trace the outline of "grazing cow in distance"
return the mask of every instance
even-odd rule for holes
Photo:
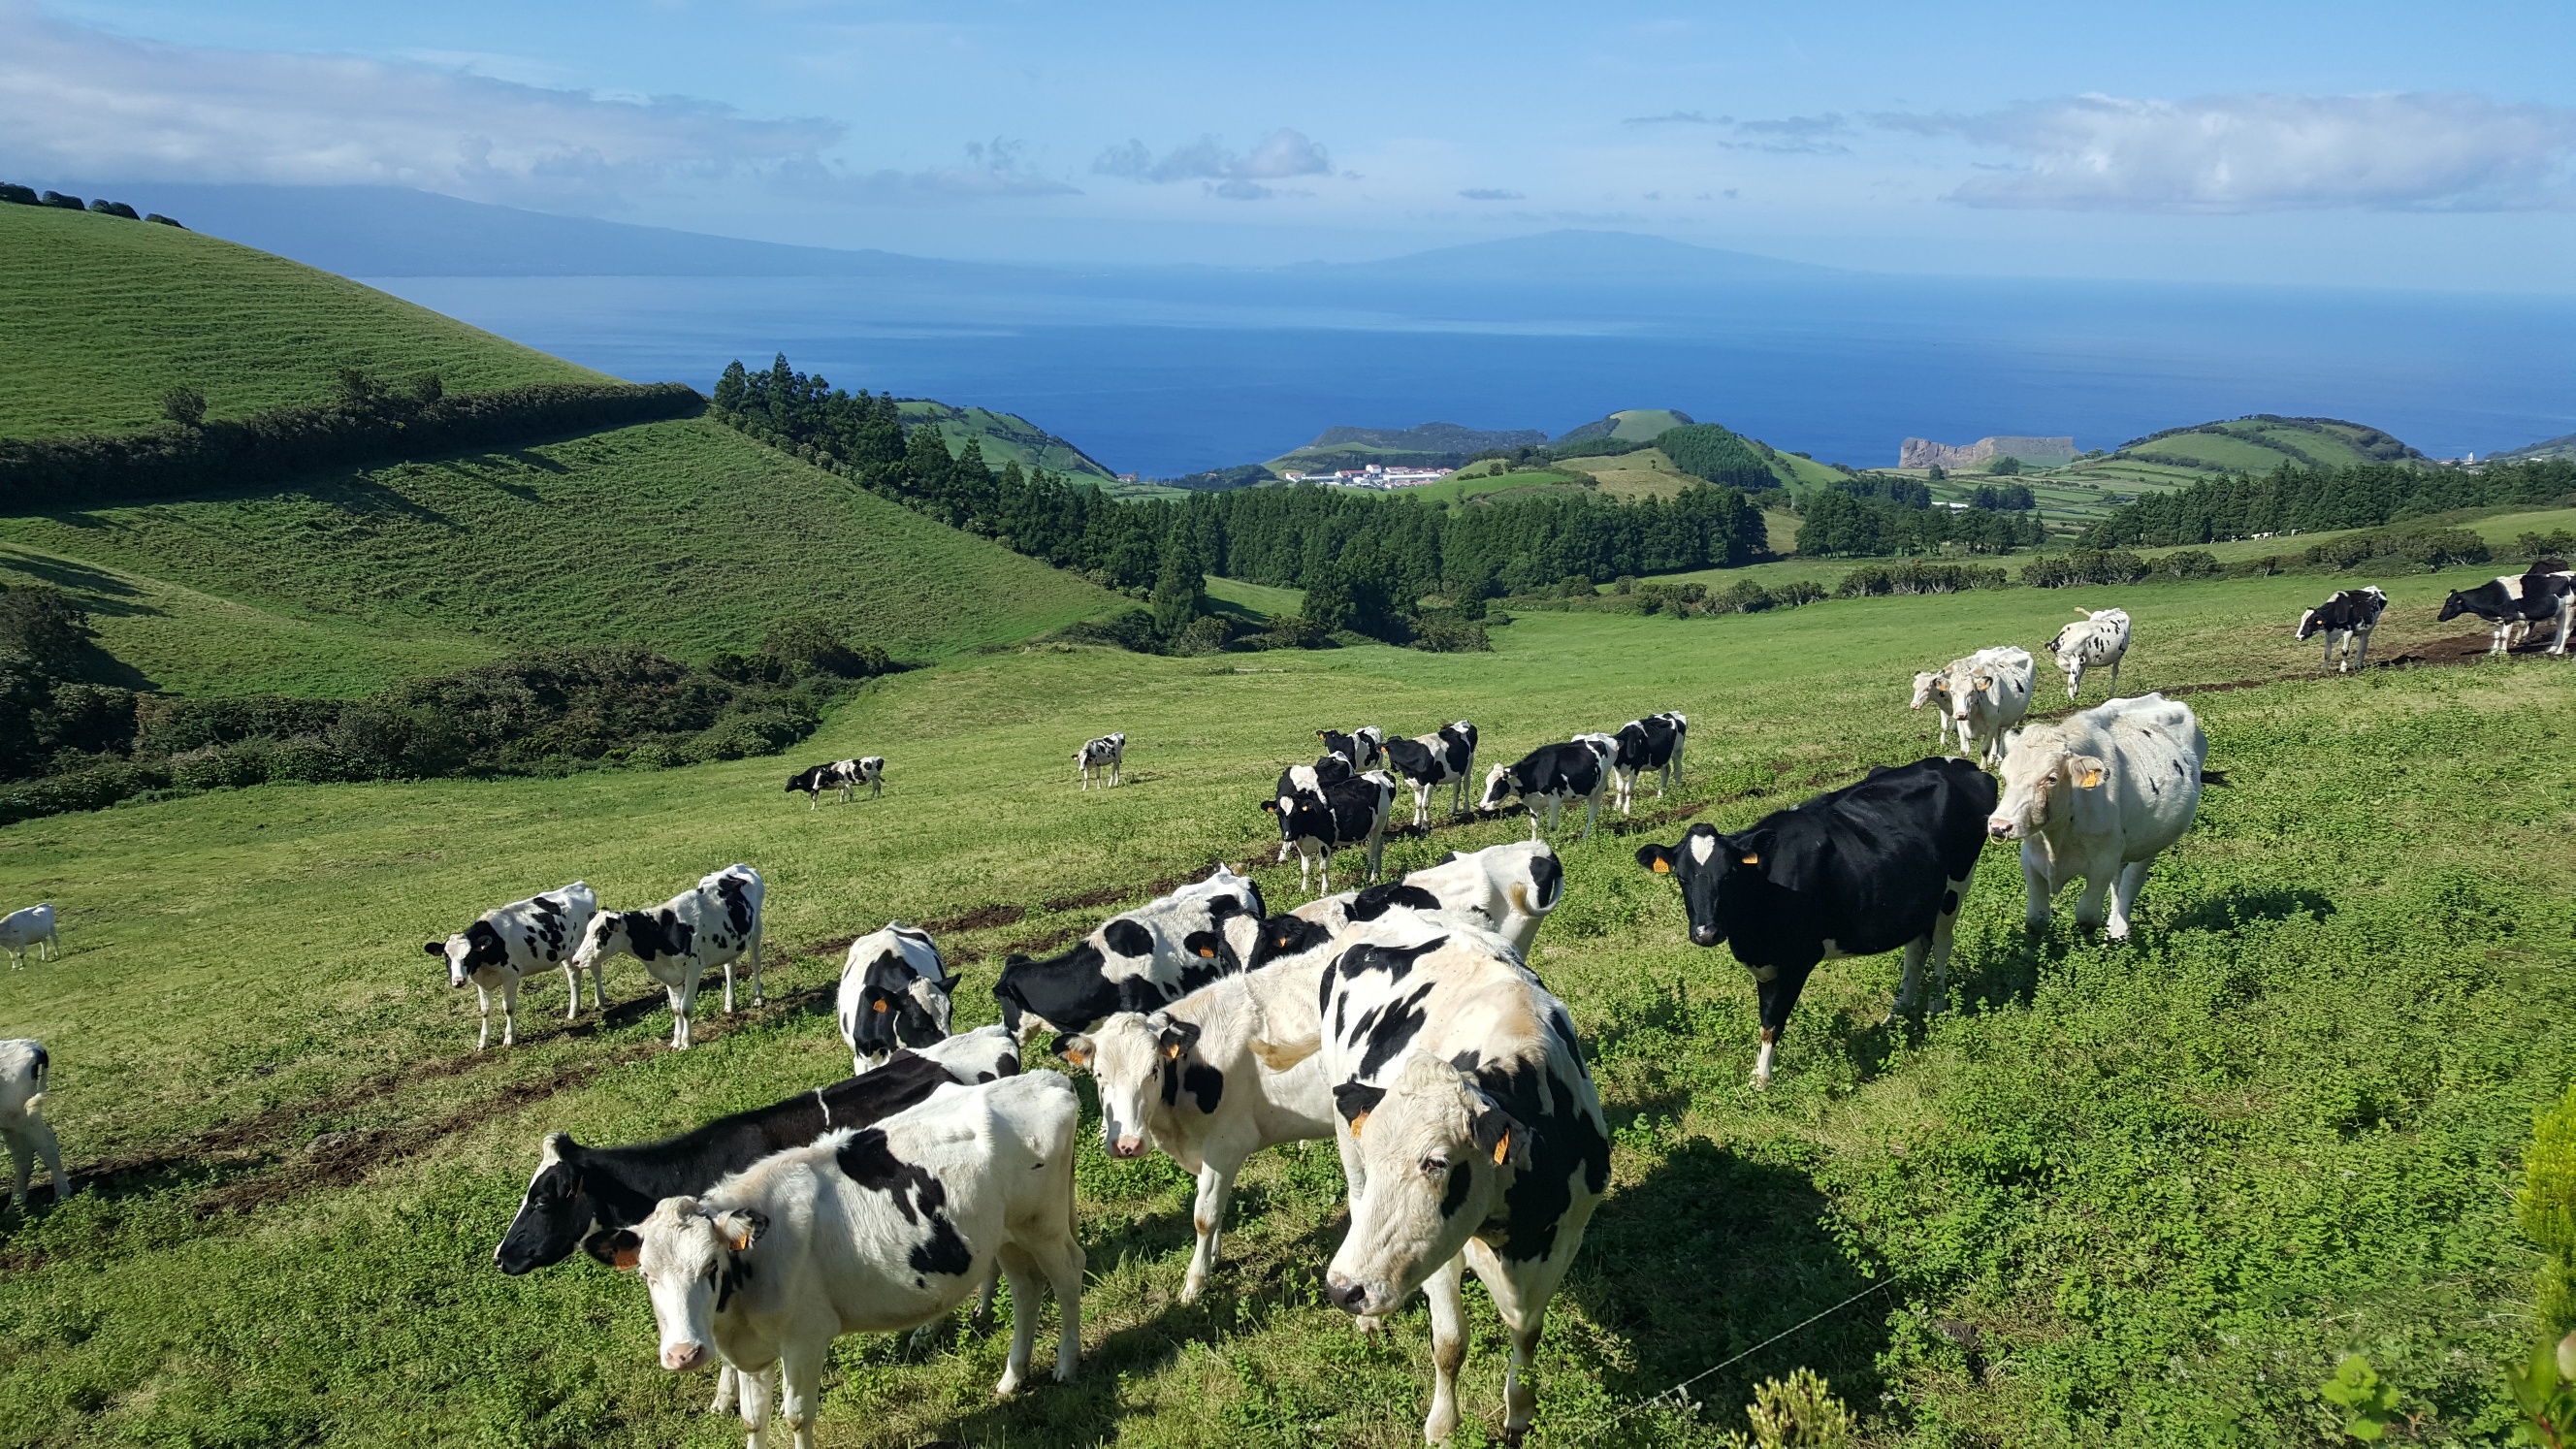
[[[1549,1305],[1608,1186],[1611,1143],[1570,1016],[1502,938],[1450,918],[1395,910],[1336,939],[1321,989],[1320,1053],[1335,1097],[1336,1132],[1350,1196],[1350,1226],[1325,1275],[1326,1296],[1349,1314],[1373,1320],[1395,1311],[1420,1287],[1429,1299],[1436,1386],[1423,1432],[1435,1444],[1451,1437],[1459,1417],[1455,1379],[1468,1345],[1461,1284],[1469,1269],[1485,1284],[1512,1342],[1504,1389],[1503,1440],[1517,1444],[1528,1428],[1537,1395],[1528,1378]]]
[[[1265,920],[1258,884],[1219,863],[1208,878],[1110,919],[1061,955],[1041,960],[1010,954],[993,987],[1006,1026],[1023,1042],[1040,1031],[1082,1033],[1114,1011],[1151,1011],[1222,976],[1251,968]]]
[[[40,962],[60,954],[56,915],[52,904],[39,904],[17,910],[0,919],[0,950],[7,950],[13,957],[13,964],[22,967],[25,954],[31,947],[37,950]]]
[[[2088,932],[2104,924],[2104,894],[2109,890],[2108,938],[2123,941],[2131,932],[2131,913],[2155,855],[2181,837],[2192,824],[2202,789],[2207,740],[2189,706],[2152,694],[2104,704],[2021,732],[2005,762],[2002,797],[1990,816],[1988,831],[1998,841],[2019,840],[2027,892],[2026,924],[2033,930],[2046,929],[2055,892],[2080,876],[2086,883],[2075,910],[2078,926]]]
[[[1357,846],[1365,853],[1365,879],[1375,880],[1380,872],[1384,831],[1392,812],[1394,781],[1382,772],[1371,771],[1314,791],[1262,802],[1261,809],[1278,820],[1283,846],[1295,850],[1301,867],[1301,890],[1311,889],[1310,871],[1320,862],[1323,893],[1330,893],[1330,860],[1337,849]]]
[[[698,1195],[665,1197],[637,1227],[602,1230],[584,1242],[594,1259],[643,1278],[656,1321],[663,1367],[685,1373],[718,1358],[737,1369],[750,1443],[762,1443],[773,1411],[767,1369],[778,1365],[778,1406],[797,1449],[812,1449],[820,1381],[835,1338],[843,1333],[902,1330],[942,1319],[998,1266],[1013,1291],[1013,1337],[996,1395],[1011,1396],[1029,1377],[1043,1274],[1060,1305],[1055,1378],[1070,1381],[1077,1367],[1084,1254],[1076,1231],[1073,1166],[1079,1102],[1069,1077],[1038,1071],[978,1087],[952,1089],[870,1127],[830,1132],[811,1145],[776,1153]]]
[[[809,794],[809,809],[818,808],[821,794],[827,791],[837,791],[841,803],[852,803],[857,785],[869,784],[872,799],[882,794],[884,758],[871,756],[837,761],[812,767],[792,777],[785,787],[787,793],[804,792]]]
[[[1382,765],[1385,740],[1384,730],[1376,726],[1363,726],[1345,734],[1326,729],[1316,731],[1328,754],[1338,754],[1349,760],[1355,771],[1365,771]]]
[[[1412,787],[1415,803],[1414,827],[1427,827],[1431,796],[1442,783],[1453,786],[1452,815],[1465,813],[1467,788],[1473,769],[1477,740],[1476,727],[1463,719],[1424,736],[1386,741],[1384,755],[1395,772]]]
[[[631,911],[602,911],[593,917],[574,959],[575,966],[588,966],[596,975],[605,956],[633,954],[653,978],[665,986],[674,1014],[672,1047],[686,1050],[703,972],[721,965],[725,974],[724,1011],[734,1010],[734,966],[739,959],[749,962],[755,1006],[764,1000],[761,965],[763,880],[751,867],[736,864],[702,878],[696,887],[655,908]]]
[[[1497,765],[1489,772],[1478,809],[1490,813],[1518,801],[1528,810],[1533,840],[1541,837],[1540,812],[1545,807],[1547,834],[1556,832],[1564,805],[1582,799],[1588,808],[1582,839],[1587,839],[1599,815],[1603,793],[1610,778],[1616,743],[1609,736],[1583,735],[1569,742],[1542,746],[1511,766]]]
[[[2078,697],[2084,672],[2107,665],[2111,671],[2110,690],[2116,692],[2119,669],[2130,641],[2130,618],[2122,609],[2097,610],[2063,627],[2047,646],[2067,680],[2070,701]]]
[[[2576,581],[2567,573],[2530,573],[2498,577],[2469,591],[2451,591],[2437,617],[2442,623],[2469,612],[2494,624],[2490,655],[2506,654],[2517,627],[2556,620],[2559,627],[2550,654],[2566,654],[2572,614],[2576,614]]]
[[[1327,787],[1349,781],[1357,773],[1348,758],[1340,753],[1327,753],[1311,765],[1293,765],[1283,771],[1276,785],[1275,794],[1281,816],[1294,809],[1297,799],[1309,795],[1320,795]],[[1282,864],[1291,857],[1293,846],[1284,831],[1278,859]]]
[[[1623,817],[1631,814],[1634,784],[1641,771],[1652,770],[1658,773],[1658,799],[1663,799],[1669,787],[1678,783],[1688,726],[1687,718],[1679,712],[1666,712],[1624,724],[1613,735],[1613,797]]]
[[[2295,636],[2302,641],[2324,634],[2324,666],[2345,674],[2365,667],[2369,640],[2388,602],[2385,592],[2375,585],[2358,589],[2338,591],[2322,604],[2303,612]]]
[[[50,1058],[42,1043],[29,1039],[0,1040],[0,1139],[6,1142],[13,1166],[12,1205],[25,1207],[34,1163],[40,1158],[49,1175],[53,1202],[60,1204],[68,1188],[54,1131],[40,1114],[50,1075]]]
[[[470,981],[478,991],[481,1019],[477,1051],[488,1047],[490,1008],[497,991],[504,1007],[504,1046],[515,1045],[515,1004],[522,978],[558,965],[564,970],[568,988],[567,1021],[577,1018],[580,1009],[579,970],[573,958],[597,910],[597,896],[585,882],[576,881],[562,888],[487,911],[456,935],[424,944],[424,953],[446,958],[452,988],[460,989]],[[601,961],[591,959],[594,1006],[606,1010]]]
[[[1944,693],[1950,702],[1963,755],[1975,753],[1989,769],[2000,761],[2005,747],[2005,733],[2024,719],[2035,684],[2035,664],[2029,652],[2014,645],[1982,649],[1951,664]]]
[[[1088,790],[1095,771],[1105,774],[1105,788],[1120,784],[1125,738],[1123,731],[1089,740],[1074,753],[1074,760],[1082,789]]]
[[[1911,1009],[1928,957],[1935,970],[1934,1006],[1943,1000],[1954,928],[1998,795],[1994,779],[1968,760],[1943,757],[1873,771],[1862,781],[1775,813],[1733,836],[1696,824],[1674,846],[1646,845],[1636,853],[1639,865],[1677,880],[1693,945],[1728,945],[1757,981],[1761,1043],[1753,1076],[1756,1088],[1769,1086],[1779,1040],[1807,980],[1820,961],[1904,949],[1904,969],[1895,1000],[1895,1011]]]
[[[925,931],[891,920],[884,928],[854,940],[847,951],[837,993],[837,1014],[843,1038],[853,1053],[853,1072],[862,1072],[885,1061],[896,1049],[923,1049],[949,1037],[956,975],[947,970],[933,938]]]

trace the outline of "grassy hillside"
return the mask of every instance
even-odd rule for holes
[[[898,656],[945,653],[1028,636],[1113,607],[1117,599],[1091,584],[935,522],[703,419],[635,427],[521,450],[311,478],[269,493],[0,519],[0,541],[99,572],[62,579],[95,613],[103,644],[166,689],[211,693],[364,691],[396,676],[437,673],[465,656],[573,642],[641,641],[683,658],[752,645],[779,619],[811,612]],[[167,602],[182,595],[220,603],[225,625],[205,633],[173,623],[191,608]]]
[[[1672,427],[1689,425],[1694,421],[1689,415],[1670,409],[1631,409],[1613,412],[1598,420],[1572,429],[1551,441],[1557,445],[1603,437],[1624,441],[1650,441]]]
[[[222,240],[179,229],[45,207],[0,205],[0,308],[8,355],[0,365],[0,437],[27,437],[132,429],[162,420],[162,395],[173,387],[192,386],[206,395],[209,416],[232,418],[275,406],[319,402],[334,394],[340,369],[357,367],[398,378],[435,370],[451,391],[476,391],[534,382],[596,380],[601,376],[337,276]]]
[[[930,400],[904,400],[898,406],[908,424],[933,419],[954,454],[970,436],[978,440],[987,465],[997,469],[1010,462],[1115,487],[1115,474],[1071,443],[1016,415],[977,407],[962,408]],[[1182,490],[1165,490],[1177,495]]]

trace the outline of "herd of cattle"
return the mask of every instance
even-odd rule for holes
[[[1029,1379],[1042,1283],[1058,1300],[1057,1379],[1077,1368],[1084,1261],[1074,1214],[1078,1094],[1065,1074],[1021,1071],[1022,1047],[1035,1039],[1096,1081],[1103,1150],[1121,1159],[1159,1148],[1196,1179],[1195,1243],[1180,1298],[1195,1300],[1218,1268],[1229,1194],[1250,1155],[1286,1143],[1332,1138],[1345,1174],[1350,1224],[1321,1281],[1365,1332],[1421,1290],[1430,1302],[1435,1377],[1425,1436],[1443,1441],[1457,1426],[1465,1272],[1484,1282],[1512,1341],[1502,1433],[1517,1442],[1535,1408],[1529,1373],[1545,1313],[1610,1182],[1609,1133],[1571,1015],[1527,964],[1535,935],[1564,898],[1566,875],[1546,835],[1581,800],[1588,839],[1606,795],[1626,814],[1641,774],[1677,784],[1689,721],[1669,712],[1541,748],[1485,774],[1477,810],[1526,809],[1532,838],[1445,858],[1388,883],[1376,880],[1399,779],[1423,827],[1440,786],[1465,810],[1478,732],[1463,719],[1412,739],[1323,730],[1324,755],[1283,773],[1270,800],[1285,859],[1323,868],[1322,895],[1273,914],[1256,882],[1226,868],[1109,920],[1055,956],[1008,955],[994,985],[1001,1025],[953,1031],[954,973],[929,932],[895,921],[849,945],[836,1010],[853,1076],[660,1142],[592,1148],[553,1132],[494,1260],[515,1276],[586,1253],[644,1281],[668,1370],[720,1365],[716,1412],[738,1408],[757,1445],[774,1420],[807,1449],[829,1344],[842,1333],[928,1328],[978,1292],[977,1325],[988,1325],[997,1281],[1011,1283],[1014,1324],[1001,1395]],[[2002,645],[1916,676],[1913,705],[1940,704],[1944,755],[1885,769],[1728,834],[1702,823],[1634,858],[1677,884],[1692,946],[1729,946],[1757,985],[1756,1086],[1772,1081],[1782,1029],[1821,961],[1903,950],[1891,1015],[1943,1003],[1953,929],[1985,845],[2018,843],[2031,928],[2046,928],[2056,892],[2081,878],[2076,922],[2122,940],[2152,860],[2191,826],[2205,781],[2206,738],[2188,706],[2150,693],[2029,724],[2033,655]],[[479,992],[484,1048],[496,997],[511,1046],[521,979],[560,968],[577,1017],[585,969],[602,1010],[606,960],[631,954],[669,995],[673,1048],[688,1048],[701,979],[720,968],[731,1013],[738,963],[761,1000],[762,876],[736,863],[655,907],[606,911],[583,881],[493,909],[426,950]],[[22,1203],[35,1157],[63,1184],[54,1135],[40,1114],[50,1062],[39,1042],[0,1041],[0,1118]],[[2507,630],[2555,614],[2563,653],[2576,596],[2563,573],[2535,572],[2451,597],[2443,616],[2478,612]],[[2075,699],[2087,670],[2118,672],[2131,640],[2127,614],[2090,611],[2048,644]],[[2387,600],[2373,587],[2337,593],[2298,627],[2355,668]],[[789,790],[882,788],[883,759],[873,756],[803,771]],[[1075,752],[1080,782],[1118,784],[1126,737],[1112,733]],[[17,953],[54,939],[50,906],[0,919],[0,946]],[[1331,893],[1330,860],[1343,847],[1365,851],[1366,888]]]

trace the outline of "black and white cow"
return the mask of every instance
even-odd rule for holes
[[[1313,903],[1320,909],[1311,917],[1334,933],[1397,909],[1448,915],[1499,934],[1526,958],[1540,923],[1561,903],[1564,877],[1561,863],[1547,841],[1538,840],[1500,845],[1469,853],[1448,852],[1437,864],[1410,872],[1401,880]],[[1291,914],[1308,915],[1307,906]]]
[[[1293,810],[1298,799],[1308,795],[1320,795],[1327,787],[1349,781],[1358,773],[1346,755],[1328,752],[1311,765],[1292,765],[1281,773],[1274,791],[1280,815]],[[1278,859],[1282,864],[1292,857],[1293,845],[1283,833]]]
[[[1355,771],[1364,771],[1379,767],[1383,762],[1383,754],[1386,741],[1384,731],[1376,726],[1362,726],[1346,734],[1327,729],[1316,731],[1328,754],[1339,754],[1349,761]]]
[[[2322,604],[2303,613],[2295,635],[2301,642],[2320,634],[2324,635],[2324,666],[2345,674],[2365,667],[2369,640],[2388,602],[2385,592],[2376,586],[2337,592]],[[2344,656],[2337,669],[2338,655]]]
[[[837,1013],[844,1042],[852,1048],[855,1072],[883,1063],[898,1048],[926,1049],[950,1035],[953,992],[958,976],[948,970],[931,935],[895,920],[877,932],[856,939],[848,949],[837,993]]]
[[[597,896],[585,882],[576,881],[563,888],[486,911],[462,931],[424,946],[425,954],[446,958],[452,989],[472,983],[478,991],[481,1019],[477,1051],[488,1047],[489,1015],[496,991],[504,1007],[504,1046],[515,1045],[515,1006],[520,984],[524,976],[558,966],[564,971],[568,987],[567,1021],[578,1017],[581,1002],[576,951],[597,910]],[[593,1005],[605,1011],[602,963],[595,957],[588,964],[593,973]]]
[[[1330,860],[1336,850],[1350,846],[1365,851],[1365,879],[1377,879],[1382,858],[1384,830],[1391,816],[1395,782],[1381,771],[1371,771],[1317,790],[1264,801],[1260,809],[1274,817],[1280,827],[1283,848],[1295,850],[1301,867],[1301,890],[1312,888],[1312,869],[1321,863],[1323,893],[1330,893]]]
[[[2554,620],[2558,623],[2557,636],[2549,651],[2553,656],[2566,654],[2572,615],[2576,615],[2576,574],[2536,572],[2498,577],[2469,591],[2451,590],[2437,618],[2444,623],[2465,613],[2473,614],[2494,624],[2490,655],[2506,654],[2518,627],[2534,626]]]
[[[1634,784],[1641,771],[1655,771],[1658,776],[1658,799],[1662,799],[1669,788],[1678,783],[1689,723],[1683,714],[1670,711],[1623,724],[1613,735],[1613,796],[1623,816],[1631,815]]]
[[[2116,694],[2119,671],[2131,638],[2131,621],[2124,609],[2095,610],[2063,627],[2047,646],[2067,680],[2069,700],[2077,698],[2085,671],[2107,665],[2111,669],[2110,690]]]
[[[1598,818],[1603,795],[1609,783],[1616,746],[1610,736],[1584,735],[1565,743],[1542,746],[1511,766],[1497,765],[1489,772],[1478,809],[1484,812],[1498,811],[1517,801],[1529,811],[1532,840],[1541,837],[1540,813],[1545,808],[1547,833],[1556,832],[1563,807],[1576,800],[1584,801],[1588,812],[1581,839],[1587,839]]]
[[[1384,755],[1394,772],[1412,788],[1415,804],[1414,827],[1423,829],[1428,823],[1431,798],[1441,784],[1453,786],[1452,815],[1466,813],[1466,793],[1472,776],[1477,740],[1476,727],[1462,719],[1421,737],[1386,741]]]
[[[1040,1032],[1076,1033],[1088,1030],[1114,1011],[1151,1011],[1221,976],[1248,969],[1257,949],[1265,912],[1258,884],[1219,864],[1208,878],[1112,918],[1062,954],[1041,960],[1010,954],[993,988],[1005,1025],[1023,1042]]]
[[[696,887],[655,908],[631,911],[603,911],[594,916],[572,962],[597,972],[605,956],[633,954],[655,980],[664,984],[675,1016],[671,1045],[686,1050],[702,974],[721,965],[725,974],[724,1011],[734,1010],[734,968],[738,959],[749,962],[755,1006],[764,1000],[761,965],[763,880],[751,867],[736,864],[702,878]]]
[[[1089,740],[1073,754],[1082,789],[1088,790],[1095,772],[1105,775],[1105,788],[1120,784],[1125,738],[1123,731]]]
[[[851,803],[858,785],[867,784],[872,798],[882,795],[885,758],[872,756],[837,761],[812,767],[791,777],[785,788],[786,793],[804,792],[809,794],[809,809],[819,807],[820,796],[827,791],[837,791],[841,803]]]
[[[40,1157],[51,1179],[52,1200],[58,1205],[65,1195],[67,1183],[60,1160],[57,1137],[40,1113],[49,1083],[50,1058],[42,1043],[31,1039],[0,1040],[0,1141],[5,1141],[13,1167],[12,1204],[24,1209],[34,1164]]]
[[[1012,1287],[1014,1333],[997,1395],[1012,1395],[1029,1377],[1042,1275],[1059,1300],[1055,1378],[1070,1381],[1078,1364],[1084,1256],[1076,1231],[1073,1165],[1080,1102],[1067,1076],[1038,1071],[980,1087],[951,1089],[874,1127],[832,1132],[813,1144],[772,1155],[700,1196],[666,1197],[638,1227],[599,1232],[584,1243],[594,1258],[644,1279],[659,1331],[661,1364],[677,1373],[720,1359],[738,1370],[750,1443],[763,1444],[772,1409],[767,1370],[778,1365],[783,1418],[798,1449],[812,1449],[820,1381],[834,1339],[842,1333],[899,1330],[941,1320],[997,1267]]]
[[[1325,1277],[1327,1297],[1356,1317],[1382,1318],[1421,1288],[1429,1296],[1436,1381],[1424,1435],[1434,1443],[1448,1440],[1458,1424],[1456,1377],[1467,1348],[1461,1273],[1470,1269],[1485,1284],[1511,1338],[1512,1358],[1505,1382],[1504,1442],[1519,1443],[1534,1410],[1535,1392],[1528,1379],[1546,1313],[1608,1183],[1611,1144],[1567,1008],[1544,989],[1502,938],[1448,918],[1395,910],[1338,938],[1320,988],[1322,1053],[1336,1100],[1336,1127],[1351,1199],[1350,1227]]]
[[[1781,1033],[1813,969],[1823,960],[1877,954],[1903,946],[1906,955],[1895,1007],[1907,1010],[1915,999],[1927,955],[1935,964],[1935,1009],[1946,993],[1946,971],[1955,920],[1981,850],[1999,791],[1994,779],[1965,759],[1935,758],[1896,768],[1878,768],[1863,781],[1773,814],[1731,837],[1701,823],[1671,847],[1649,844],[1636,852],[1639,865],[1677,879],[1687,915],[1689,940],[1702,948],[1727,943],[1757,981],[1761,1043],[1753,1080],[1757,1088],[1769,1085]]]

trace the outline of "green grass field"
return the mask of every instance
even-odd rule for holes
[[[397,379],[435,370],[450,391],[476,391],[534,382],[599,380],[600,375],[334,275],[212,237],[98,214],[0,205],[0,326],[8,361],[0,369],[0,438],[132,430],[161,420],[163,393],[185,385],[205,394],[210,417],[237,417],[271,407],[318,402],[335,395],[339,370],[355,366]]]
[[[1401,489],[1398,495],[1454,506],[1472,498],[1565,486],[1582,480],[1583,475],[1566,467],[1543,470],[1526,470],[1496,474],[1485,471],[1487,465],[1477,464],[1471,477],[1463,471],[1439,482]]]
[[[1250,620],[1263,621],[1283,615],[1300,613],[1303,605],[1304,590],[1272,586],[1210,576],[1206,581],[1206,592],[1220,607]]]
[[[1495,631],[1493,655],[1443,656],[1380,648],[1171,660],[1061,647],[974,658],[870,683],[797,756],[888,755],[884,799],[808,812],[778,789],[793,760],[497,782],[254,788],[0,828],[0,901],[53,900],[71,954],[0,974],[0,1029],[46,1040],[57,1064],[47,1110],[86,1189],[62,1207],[0,1217],[0,1444],[734,1445],[740,1428],[698,1414],[712,1383],[661,1372],[642,1290],[582,1260],[514,1281],[489,1263],[546,1130],[630,1141],[813,1086],[847,1066],[830,1017],[831,943],[895,917],[932,923],[965,975],[960,1021],[985,1022],[999,952],[1043,949],[1214,858],[1254,867],[1277,906],[1295,900],[1256,801],[1320,724],[1478,722],[1488,759],[1670,707],[1697,722],[1680,802],[1726,827],[1930,747],[1931,720],[1902,708],[1910,670],[1987,643],[2038,644],[2074,606],[2121,603],[2139,617],[2123,689],[2247,682],[2193,696],[2231,781],[2156,869],[2133,946],[2021,938],[2017,867],[1991,851],[1967,903],[1946,1015],[1884,1027],[1893,959],[1831,962],[1807,990],[1769,1094],[1751,1092],[1752,983],[1725,953],[1687,948],[1671,887],[1634,867],[1635,834],[1566,835],[1567,902],[1540,932],[1533,964],[1573,1007],[1616,1131],[1614,1182],[1542,1345],[1538,1443],[1712,1445],[1761,1378],[1813,1366],[1863,1415],[1869,1445],[2326,1445],[2337,1437],[2311,1390],[2344,1351],[2367,1351],[2403,1393],[2417,1443],[2488,1443],[2504,1424],[2496,1365],[2522,1347],[2533,1258],[2512,1229],[2509,1192],[2534,1109],[2576,1076],[2576,887],[2545,861],[2576,825],[2576,666],[2540,658],[2323,680],[2288,630],[2317,581],[2293,576],[2178,586],[1855,601],[1725,619],[1533,614]],[[1244,1176],[1225,1268],[1199,1305],[1174,1304],[1190,1241],[1186,1182],[1166,1160],[1110,1161],[1087,1120],[1078,1173],[1090,1277],[1081,1379],[993,1405],[1002,1341],[964,1337],[919,1355],[882,1336],[844,1339],[820,1411],[827,1445],[1416,1444],[1430,1370],[1421,1308],[1365,1340],[1315,1290],[1340,1226],[1338,1169],[1323,1143],[1260,1155]],[[530,987],[519,1049],[472,1054],[473,1009],[418,948],[484,906],[581,875],[612,905],[655,899],[737,858],[768,875],[773,997],[671,1054],[658,996],[629,962],[609,973],[614,1011],[565,1028],[554,984]],[[1493,1315],[1473,1290],[1463,1445],[1496,1422],[1502,1369]],[[2464,569],[2399,588],[2373,657],[2427,652],[2441,588],[2488,572]],[[1706,1417],[1630,1405],[1879,1284],[1884,1286],[1696,1386]],[[1129,733],[1129,786],[1076,793],[1067,751],[1109,728]],[[1524,833],[1505,820],[1390,843],[1391,870]]]

